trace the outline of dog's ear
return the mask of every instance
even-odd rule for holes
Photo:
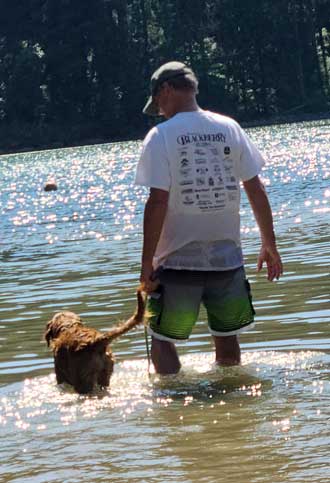
[[[44,337],[47,343],[48,348],[49,347],[51,339],[53,338],[53,334],[51,322],[49,322],[46,327],[45,334],[44,332]]]
[[[57,314],[47,323],[44,334],[44,339],[46,340],[48,347],[51,345],[51,341],[57,337],[59,332],[58,322],[58,318]]]

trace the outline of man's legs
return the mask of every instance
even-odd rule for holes
[[[151,356],[154,367],[156,372],[163,375],[170,374],[175,374],[179,372],[181,366],[176,349],[175,344],[171,342],[159,340],[152,336]]]
[[[151,357],[155,370],[159,374],[175,374],[179,372],[181,366],[174,342],[162,341],[153,337],[152,338]],[[213,336],[215,347],[216,363],[225,366],[239,365],[241,361],[241,357],[240,348],[237,335],[223,337]]]
[[[207,281],[203,296],[203,302],[206,308],[208,316],[209,328],[214,340],[215,346],[215,359],[217,364],[222,365],[238,365],[241,361],[241,355],[238,334],[249,327],[253,326],[254,316],[254,311],[251,300],[250,287],[245,275],[244,267],[238,269],[221,272],[209,272]]]
[[[198,317],[201,298],[203,290],[204,273],[192,271],[165,269],[159,274],[160,286],[157,293],[150,293],[147,310],[149,314],[149,327],[148,332],[152,336],[151,355],[152,361],[156,372],[160,374],[175,374],[179,372],[181,366],[175,345],[175,341],[183,341],[189,339],[193,327]]]
[[[241,355],[240,348],[237,335],[231,336],[213,336],[215,344],[215,355],[216,363],[219,365],[229,366],[234,365],[239,365],[241,361]]]

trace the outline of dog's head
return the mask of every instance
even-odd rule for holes
[[[83,324],[80,317],[76,314],[72,312],[68,311],[64,311],[56,314],[54,316],[47,324],[44,336],[48,346],[49,346],[52,340],[57,338],[61,332],[74,326],[78,325],[82,326]]]

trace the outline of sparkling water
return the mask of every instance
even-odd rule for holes
[[[1,456],[0,481],[20,483],[62,482],[193,483],[328,483],[330,479],[330,178],[330,121],[253,128],[249,133],[268,161],[262,175],[272,204],[279,250],[283,259],[285,273],[279,282],[267,282],[265,272],[256,275],[256,259],[260,245],[257,227],[244,195],[242,201],[242,242],[257,315],[255,328],[241,335],[242,366],[234,368],[215,367],[212,341],[208,332],[203,308],[190,341],[177,345],[183,367],[179,375],[163,377],[148,373],[143,327],[133,331],[112,344],[117,361],[109,390],[89,396],[79,396],[68,387],[56,386],[52,357],[43,340],[43,329],[56,310],[68,309],[79,313],[88,324],[104,331],[131,314],[135,307],[135,289],[138,284],[142,234],[143,205],[148,191],[134,185],[134,172],[141,147],[140,141],[4,156],[0,157],[0,200],[1,222],[0,245],[0,402]],[[44,184],[54,178],[59,190],[45,193]]]

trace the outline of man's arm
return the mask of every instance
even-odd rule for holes
[[[166,215],[169,195],[167,191],[151,187],[149,197],[146,203],[144,213],[144,228],[142,262],[140,281],[146,292],[151,292],[156,289],[158,282],[150,280],[153,270],[152,262],[161,233],[164,221]]]
[[[242,183],[247,195],[255,217],[260,230],[262,245],[258,259],[257,270],[260,271],[263,266],[264,261],[267,266],[268,280],[278,279],[283,272],[283,269],[281,259],[276,247],[276,242],[273,224],[273,218],[271,209],[265,188],[258,176],[256,176],[249,180]]]

